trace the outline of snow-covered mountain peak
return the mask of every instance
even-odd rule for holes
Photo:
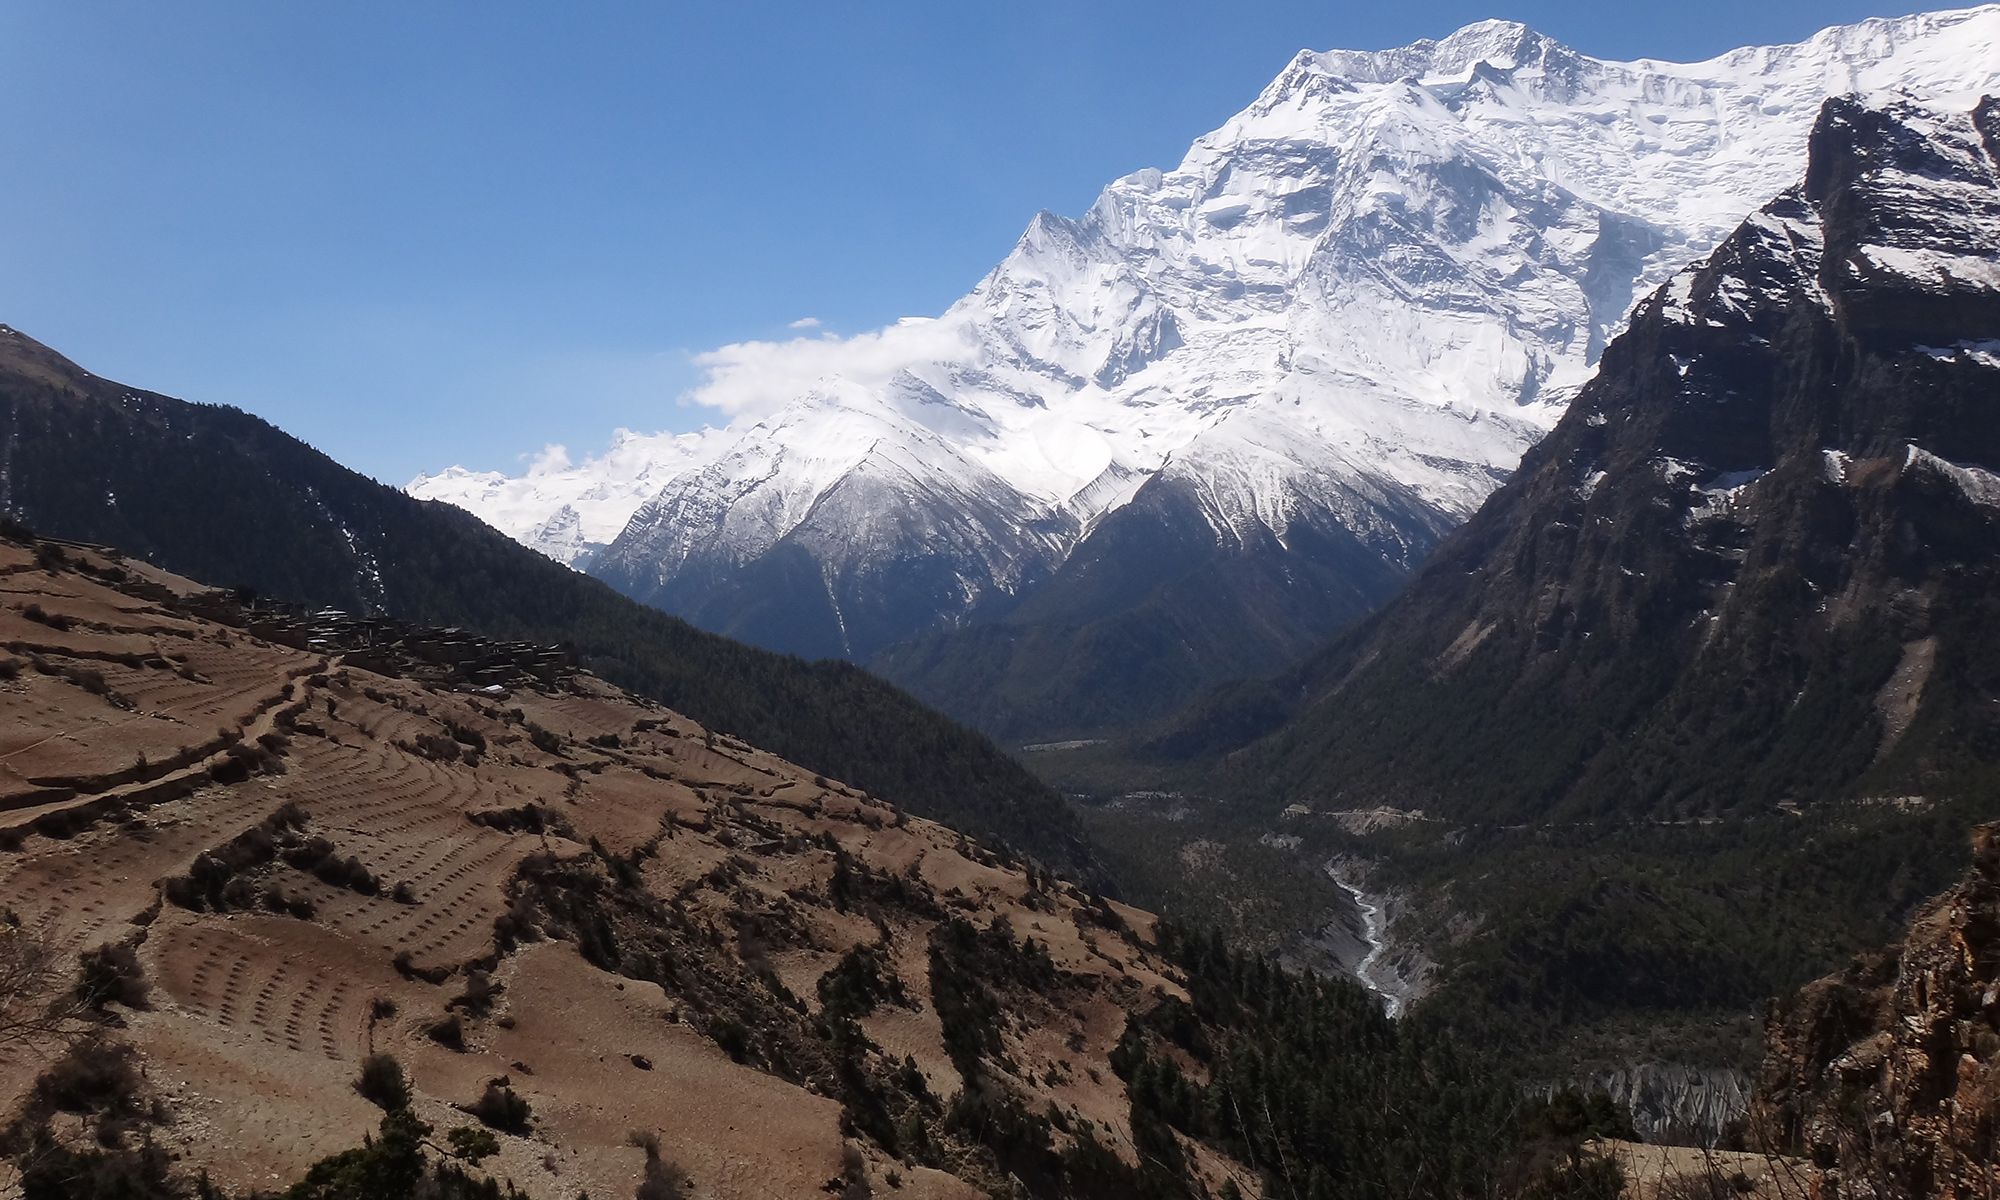
[[[1441,40],[1424,39],[1403,47],[1374,52],[1332,50],[1321,52],[1302,51],[1293,65],[1310,64],[1332,77],[1356,83],[1388,84],[1403,81],[1424,81],[1462,77],[1482,64],[1505,71],[1552,66],[1558,70],[1569,70],[1586,60],[1569,47],[1518,22],[1494,19],[1468,24]]]
[[[1401,565],[1430,533],[1468,514],[1564,410],[1635,303],[1804,172],[1807,130],[1828,95],[1890,88],[1965,109],[1982,90],[2000,91],[2000,4],[1833,28],[1795,46],[1746,48],[1697,64],[1595,60],[1517,22],[1487,21],[1393,50],[1301,52],[1248,107],[1193,143],[1180,164],[1114,179],[1081,217],[1037,213],[1006,257],[943,315],[857,336],[732,345],[704,357],[712,378],[692,396],[738,415],[730,427],[685,447],[671,438],[513,479],[448,472],[416,481],[412,492],[462,502],[513,533],[560,547],[598,541],[622,510],[635,518],[593,568],[640,595],[694,575],[718,580],[765,555],[797,552],[818,566],[784,575],[826,590],[841,622],[838,579],[872,579],[864,559],[923,534],[966,584],[938,587],[929,620],[953,620],[1057,564],[1152,479],[1181,481],[1216,538],[1248,544],[1253,527],[1280,537],[1307,512],[1327,515]],[[868,537],[835,537],[824,523],[866,480]],[[939,504],[971,506],[945,521]]]

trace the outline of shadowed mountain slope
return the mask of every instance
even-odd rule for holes
[[[1334,520],[1307,515],[1293,522],[1282,539],[1260,524],[1220,537],[1202,512],[1197,481],[1159,475],[1142,486],[1132,502],[1108,516],[1047,581],[998,621],[933,631],[897,644],[869,661],[869,666],[951,715],[1004,740],[1097,736],[1163,717],[1225,679],[1282,669],[1391,597],[1449,524],[1412,496],[1396,509],[1403,531],[1399,545],[1373,544]],[[1390,508],[1395,498],[1382,494],[1374,502]]]

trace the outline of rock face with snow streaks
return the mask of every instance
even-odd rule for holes
[[[1902,100],[1826,102],[1803,181],[1750,216],[1729,239],[1645,300],[1564,419],[1471,521],[1453,533],[1394,603],[1269,685],[1242,689],[1158,744],[1163,754],[1218,756],[1280,796],[1414,807],[1494,821],[1647,814],[1689,818],[1750,805],[1803,804],[1844,795],[1952,794],[1994,763],[1999,727],[2000,465],[2000,100],[1957,114]]]
[[[1387,597],[1445,531],[1466,518],[1564,411],[1633,304],[1799,175],[1812,117],[1828,94],[1887,88],[1969,104],[2000,85],[2000,7],[1833,28],[1801,45],[1744,49],[1700,64],[1596,61],[1515,23],[1487,22],[1391,52],[1301,52],[1245,111],[1197,142],[1177,169],[1140,171],[1112,183],[1081,219],[1039,214],[1008,258],[946,313],[843,342],[763,347],[762,355],[816,364],[822,379],[799,396],[773,391],[751,407],[773,415],[706,436],[703,458],[665,482],[589,569],[631,594],[768,646],[875,661],[920,694],[1004,732],[1046,732],[1139,715],[1130,702],[1074,703],[1021,691],[1050,659],[1163,705],[1220,676],[1274,667]],[[748,352],[723,357],[717,376],[754,384]],[[1121,546],[1176,546],[1166,568]],[[1157,679],[1132,674],[1164,652],[1178,660]],[[568,484],[542,484],[550,518]]]

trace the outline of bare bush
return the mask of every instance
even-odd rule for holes
[[[0,1047],[60,1038],[70,1022],[82,1013],[85,1003],[72,986],[67,962],[44,934],[10,921],[0,922]]]
[[[66,1054],[37,1078],[34,1093],[36,1103],[45,1111],[117,1117],[143,1114],[144,1083],[138,1064],[138,1054],[129,1046],[94,1036],[74,1043]]]
[[[433,1041],[442,1046],[461,1053],[466,1050],[463,1022],[457,1013],[451,1013],[446,1018],[427,1027],[424,1033]]]

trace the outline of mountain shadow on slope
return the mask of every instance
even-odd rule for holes
[[[2000,298],[2000,105],[1988,98],[1969,116],[1838,98],[1827,103],[1812,135],[1808,176],[1641,305],[1563,421],[1465,527],[1449,536],[1400,598],[1290,672],[1215,692],[1144,744],[1155,762],[1208,767],[1224,787],[1256,779],[1262,793],[1339,809],[1387,804],[1482,820],[1575,819],[1613,812],[1681,817],[1820,797],[1977,789],[1994,783],[2000,758]]]
[[[1053,575],[997,620],[932,631],[894,645],[869,661],[870,667],[949,714],[1004,741],[1100,736],[1164,717],[1227,678],[1281,669],[1392,596],[1408,577],[1399,563],[1419,561],[1449,525],[1434,508],[1411,497],[1395,514],[1408,539],[1393,546],[1372,545],[1322,512],[1293,521],[1282,540],[1261,523],[1225,537],[1216,531],[1190,481],[1163,473],[1141,487],[1131,502],[1110,514]]]
[[[189,403],[100,379],[24,335],[0,325],[0,511],[49,536],[110,545],[187,576],[239,585],[271,597],[358,612],[385,612],[418,624],[470,627],[494,638],[567,643],[591,671],[776,753],[977,835],[997,837],[1053,865],[1095,875],[1095,861],[1064,801],[977,734],[918,704],[904,692],[843,661],[810,662],[741,645],[624,598],[608,587],[522,547],[455,506],[417,500],[352,471],[262,420],[233,408]]]

